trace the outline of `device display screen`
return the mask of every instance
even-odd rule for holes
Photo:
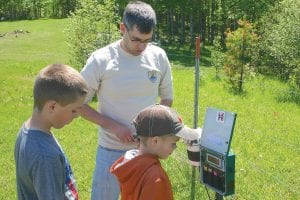
[[[207,154],[207,159],[209,162],[214,164],[218,166],[221,166],[220,163],[221,165],[220,161],[221,160],[211,155]]]

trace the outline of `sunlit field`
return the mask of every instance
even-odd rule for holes
[[[238,199],[300,199],[300,179],[298,175],[300,166],[300,138],[298,134],[300,129],[300,106],[292,102],[280,102],[282,95],[287,89],[287,85],[275,79],[258,75],[252,80],[244,83],[245,92],[241,95],[235,95],[227,90],[224,81],[215,79],[215,69],[209,65],[210,56],[209,47],[204,49],[200,62],[199,107],[199,116],[198,125],[202,126],[207,106],[238,113],[231,146],[236,156],[235,175],[235,195],[225,198]],[[16,199],[15,168],[13,154],[16,135],[23,122],[30,116],[33,104],[32,89],[35,76],[40,69],[51,63],[64,63],[69,64],[69,56],[64,29],[68,19],[43,19],[32,21],[0,22],[0,84],[1,88],[0,97],[0,146],[1,152],[0,163],[0,199]],[[86,121],[79,117],[72,123],[60,130],[53,131],[67,154],[74,172],[79,190],[80,199],[90,199],[91,185],[97,145],[97,126]],[[175,50],[169,47],[167,51],[173,70],[174,89],[175,93],[173,106],[182,116],[186,125],[193,126],[194,108],[194,61],[193,52],[181,50]],[[176,200],[190,199],[191,193],[192,175],[186,154],[186,146],[181,142],[177,149],[170,158],[162,162],[171,179],[174,195]],[[199,199],[214,199],[214,192],[200,184],[198,169],[196,169],[194,198]],[[95,106],[95,102],[91,105]]]

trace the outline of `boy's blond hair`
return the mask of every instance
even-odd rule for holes
[[[57,102],[62,106],[75,102],[79,98],[77,97],[82,97],[86,95],[88,91],[87,86],[85,81],[80,74],[80,73],[73,68],[67,65],[61,64],[51,64],[42,69],[37,76],[34,85],[33,96],[34,94],[34,108],[37,108],[38,110],[42,110],[46,102],[50,100],[53,100]]]

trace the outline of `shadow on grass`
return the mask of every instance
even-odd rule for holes
[[[277,101],[279,102],[288,103],[294,103],[298,105],[299,107],[300,105],[300,91],[297,90],[292,88],[289,88],[289,89],[285,91],[280,93],[277,97]]]
[[[290,85],[287,83],[288,81],[281,78],[272,73],[265,73],[263,74],[264,78],[269,78],[267,79],[273,80],[280,81],[280,83],[285,84],[288,86],[286,87],[281,89],[277,88],[276,95],[276,101],[279,103],[293,103],[297,105],[298,106],[300,106],[300,88]],[[274,90],[274,88],[271,89]],[[263,83],[262,85],[264,85]]]
[[[166,52],[170,61],[171,62],[177,65],[180,65],[184,67],[194,67],[195,65],[195,51],[196,50],[192,49],[191,50],[187,47],[178,48],[174,46],[162,46],[162,47]],[[211,55],[211,50],[210,52],[209,48],[201,47],[200,60],[200,64],[201,66],[210,67],[211,65],[210,59]]]

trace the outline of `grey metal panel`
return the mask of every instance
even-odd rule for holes
[[[220,110],[213,108],[208,107],[206,111],[206,114],[201,136],[200,141],[200,145],[208,149],[210,149],[221,154],[226,155],[228,154],[230,148],[231,140],[233,132],[236,116],[236,113]]]

